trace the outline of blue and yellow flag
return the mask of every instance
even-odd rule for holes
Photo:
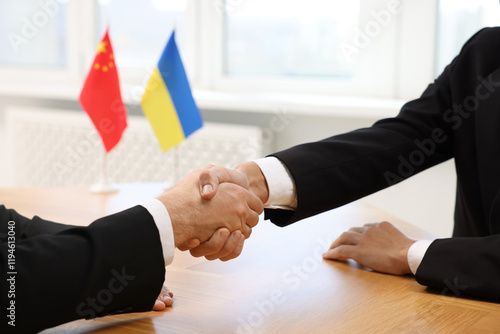
[[[194,132],[203,126],[203,121],[193,98],[189,84],[175,40],[175,30],[171,36],[165,48],[156,68],[155,68],[146,88],[143,96],[141,105],[144,113],[150,122],[157,137],[163,152],[177,145]]]

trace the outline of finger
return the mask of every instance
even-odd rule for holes
[[[214,170],[208,169],[204,169],[200,174],[199,178],[200,190],[200,194],[202,198],[207,199],[212,199],[217,192],[218,187],[219,183],[219,179]]]
[[[342,245],[357,245],[362,237],[362,234],[354,232],[350,232],[348,231],[343,233],[331,244],[330,249],[333,249],[338,247]]]
[[[350,232],[360,233],[364,233],[366,231],[366,227],[354,227],[347,230]]]
[[[182,251],[186,251],[199,246],[201,242],[200,241],[198,238],[194,238],[187,241],[179,246],[178,249]]]
[[[252,228],[256,226],[258,224],[259,220],[259,214],[252,210],[249,210],[248,214],[247,212],[246,225],[251,228]]]
[[[228,239],[231,233],[227,228],[220,228],[214,232],[210,239],[202,243],[197,247],[190,250],[191,256],[198,257],[205,256],[217,253],[221,250]]]
[[[337,260],[342,260],[353,259],[356,257],[357,251],[357,246],[349,245],[341,245],[341,246],[331,249],[324,253],[323,256],[324,259]]]
[[[153,310],[157,311],[161,311],[167,307],[172,306],[173,302],[173,293],[165,286],[163,286],[159,296],[158,297],[154,304],[153,309]]]
[[[234,231],[226,242],[221,250],[217,253],[212,254],[207,256],[206,257],[207,260],[214,260],[219,258],[228,256],[234,252],[239,245],[241,239],[245,240],[244,239],[244,237],[240,231]]]
[[[167,286],[164,285],[162,289],[164,289],[161,291],[166,293],[164,294],[170,296],[168,297],[172,297],[174,296],[172,292],[171,293],[171,289],[170,291]]]
[[[214,197],[217,192],[218,187],[220,183],[226,182],[235,184],[244,188],[245,189],[249,189],[248,181],[245,175],[241,171],[234,169],[225,168],[225,167],[209,165],[200,174],[200,193],[203,199],[210,199]]]
[[[157,299],[154,304],[153,306],[153,310],[156,311],[160,311],[165,309],[166,307],[166,306],[161,300]]]
[[[237,246],[230,255],[223,257],[220,258],[221,261],[228,261],[237,257],[241,254],[244,244],[245,238],[242,234],[241,236]]]
[[[247,225],[243,225],[242,228],[241,232],[247,240],[249,238],[252,232],[252,229]]]
[[[257,197],[254,193],[249,191],[248,194],[247,199],[247,203],[250,209],[254,211],[258,214],[260,215],[263,211],[264,210],[264,206],[262,202],[259,197]]]

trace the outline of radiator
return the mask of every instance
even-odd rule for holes
[[[88,116],[82,112],[42,109],[9,109],[6,115],[7,141],[11,180],[12,186],[54,186],[87,185],[95,183],[101,175],[104,151],[101,141]],[[149,123],[143,116],[129,116],[127,128],[120,143],[107,156],[108,176],[112,182],[174,182],[192,170],[210,163],[231,167],[245,161],[263,156],[263,133],[259,127],[212,123],[207,123],[199,130],[173,150],[163,153]]]

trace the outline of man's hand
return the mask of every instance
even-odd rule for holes
[[[219,184],[216,195],[212,199],[207,200],[200,197],[200,188],[199,179],[203,169],[194,171],[177,183],[173,189],[157,197],[167,208],[172,222],[176,247],[183,247],[192,239],[196,238],[201,242],[207,241],[218,228],[223,227],[232,232],[239,230],[246,237],[250,236],[251,230],[258,222],[259,215],[263,210],[263,206],[259,198],[249,191],[237,185],[230,183]]]
[[[244,245],[245,237],[240,231],[231,232],[223,227],[214,233],[209,240],[203,243],[199,246],[190,250],[191,256],[198,257],[205,256],[207,260],[212,260],[219,259],[222,261],[227,261],[238,257],[241,253]]]
[[[203,168],[200,177],[200,195],[206,199],[211,199],[216,195],[217,191],[218,185],[225,182],[235,184],[249,190],[249,183],[245,175],[239,170],[209,164]],[[225,243],[232,234],[228,233],[220,233],[223,231],[229,231],[223,227],[218,233],[213,235],[209,241],[204,242],[202,247],[198,247],[202,243],[196,238],[188,240],[178,247],[182,251],[190,250],[196,248],[191,254],[196,257],[207,256],[207,259],[217,259],[207,255],[216,254],[215,249],[217,246],[219,251],[226,256],[227,260],[237,257],[242,249],[239,249],[239,252],[232,255],[227,254],[221,249],[224,247]],[[227,249],[233,246],[232,242],[224,248]],[[239,237],[242,233],[237,233]],[[249,236],[248,231],[245,235]]]
[[[225,183],[233,183],[250,190],[259,197],[262,203],[266,202],[268,197],[268,188],[266,180],[257,164],[253,162],[248,162],[240,165],[236,169],[232,169],[210,165],[203,169],[200,175],[200,194],[203,198],[208,200],[213,198],[217,193],[220,184]],[[235,258],[240,255],[244,244],[244,237],[248,238],[247,234],[243,237],[237,231],[229,234],[227,230],[219,229],[208,241],[201,243],[195,239],[189,240],[180,247],[181,250],[189,250],[192,255],[196,257],[205,256],[207,260],[221,259],[222,261],[226,261]]]
[[[213,166],[202,171],[200,175],[200,193],[203,198],[210,199],[214,197],[220,184],[225,182],[238,184],[244,187],[247,185],[247,189],[251,190],[254,194],[258,196],[263,203],[267,202],[269,196],[269,192],[267,182],[258,165],[254,162],[248,162],[238,165],[236,169],[241,173],[237,174],[234,169],[228,169],[221,167]]]
[[[163,310],[167,307],[172,306],[173,302],[173,294],[164,284],[160,293],[160,294],[154,304],[153,309],[155,311],[159,311]]]
[[[362,227],[351,228],[348,232],[344,232],[341,236],[334,241],[327,252],[323,254],[323,258],[334,260],[343,260],[352,259],[359,263],[376,271],[396,275],[403,275],[411,273],[407,259],[408,250],[415,241],[408,238],[392,225],[388,222],[373,224],[366,224]]]

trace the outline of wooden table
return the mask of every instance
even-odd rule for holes
[[[372,272],[352,262],[345,263],[321,260],[321,255],[335,238],[350,227],[383,220],[392,222],[411,238],[429,238],[425,232],[377,209],[358,203],[354,203],[281,229],[266,221],[259,222],[240,257],[226,263],[193,258],[187,253],[177,252],[174,262],[167,269],[166,284],[175,293],[174,306],[163,312],[139,313],[76,321],[45,331],[49,333],[333,333],[491,333],[500,330],[500,304],[454,297],[449,293],[443,295],[441,291],[431,291],[415,282],[412,276],[399,277]],[[71,224],[84,225],[99,217],[124,209],[161,192],[161,186],[157,184],[120,185],[120,192],[112,195],[97,195],[89,193],[88,188],[14,189],[0,189],[0,202],[28,216],[38,215],[44,218]]]

